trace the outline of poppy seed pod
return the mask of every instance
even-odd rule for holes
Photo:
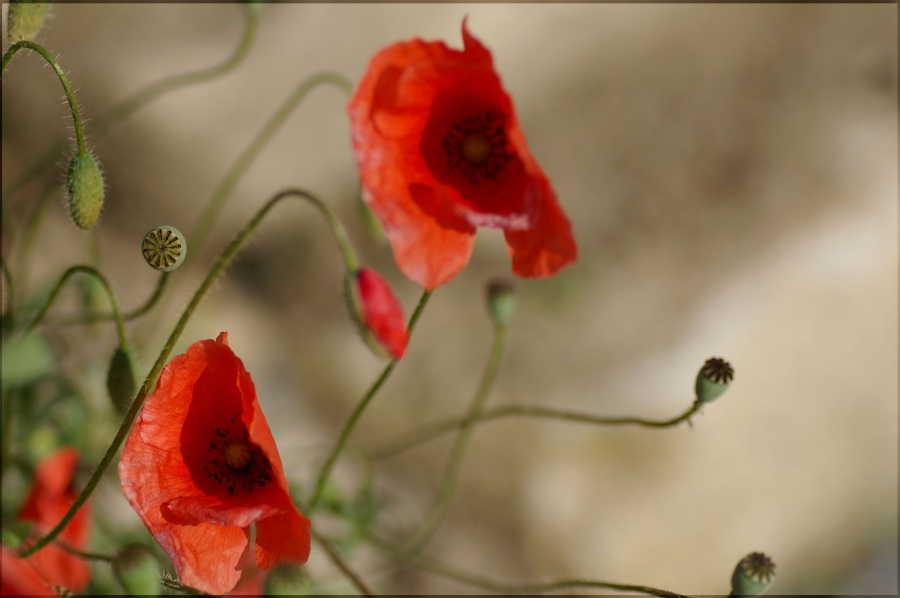
[[[726,391],[730,385],[734,377],[734,371],[730,363],[720,358],[710,358],[704,364],[698,373],[695,385],[696,400],[704,403],[713,401]]]
[[[487,303],[489,312],[493,321],[497,324],[507,324],[510,320],[515,310],[517,297],[515,290],[512,284],[503,280],[496,280],[489,283],[487,290]]]
[[[129,348],[118,346],[112,357],[107,375],[107,390],[117,411],[123,414],[127,411],[135,395],[136,387],[136,381],[133,362],[133,356]]]
[[[18,0],[10,0],[8,12],[7,31],[10,45],[21,41],[33,41],[42,28],[50,9],[50,2],[37,2]]]
[[[140,595],[146,595],[157,596],[162,594],[163,588],[160,580],[161,568],[158,560],[152,551],[146,546],[139,544],[131,544],[119,553],[112,562],[113,573],[127,595],[133,596]]]
[[[743,558],[736,566],[731,579],[732,596],[756,596],[762,594],[768,590],[774,582],[775,574],[775,564],[769,557],[760,552],[754,552]]]
[[[164,272],[170,272],[179,267],[186,257],[187,247],[184,235],[174,227],[166,225],[162,225],[149,230],[142,241],[142,254],[145,260],[152,268]]]
[[[70,213],[74,223],[83,230],[90,230],[95,224],[99,216],[105,198],[104,181],[100,167],[94,157],[88,152],[78,151],[70,163],[67,176],[68,202]]]

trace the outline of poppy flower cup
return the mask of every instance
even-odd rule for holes
[[[376,54],[349,104],[352,138],[364,199],[382,223],[398,265],[405,275],[429,290],[448,282],[469,262],[477,226],[503,229],[514,273],[524,277],[548,277],[576,260],[577,251],[570,225],[544,172],[530,153],[509,97],[502,87],[489,51],[469,33],[465,19],[462,25],[463,51],[449,49],[444,43],[414,40],[393,45]]]
[[[292,502],[276,445],[257,400],[254,385],[243,365],[229,347],[225,331],[216,340],[197,341],[164,368],[156,390],[147,399],[124,447],[118,470],[124,494],[160,546],[170,558],[182,583],[210,594],[224,594],[235,587],[249,558],[250,523],[256,524],[255,562],[264,571],[281,562],[306,563],[310,549],[309,523]]]

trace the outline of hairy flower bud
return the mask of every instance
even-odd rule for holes
[[[494,280],[487,286],[487,306],[492,319],[495,323],[505,325],[510,321],[515,309],[517,299],[515,289],[512,284],[507,281],[501,280]]]
[[[95,224],[99,216],[103,203],[105,195],[103,175],[95,158],[88,152],[78,151],[70,163],[67,176],[68,202],[70,213],[76,226],[84,230],[90,230]]]
[[[697,400],[704,403],[713,401],[726,391],[730,385],[734,377],[734,371],[731,365],[723,359],[719,358],[710,358],[704,364],[698,373],[695,385],[695,391]]]
[[[10,0],[7,21],[7,31],[10,44],[22,41],[33,41],[42,28],[50,9],[50,2],[35,2],[28,0]]]
[[[162,594],[163,588],[160,580],[161,570],[159,562],[153,552],[145,546],[140,544],[130,544],[113,559],[112,568],[115,576],[127,595],[133,596],[138,595],[148,595],[157,596]]]
[[[743,558],[736,566],[732,576],[731,584],[733,596],[756,596],[762,594],[768,590],[774,582],[775,574],[775,564],[769,557],[760,552],[754,552]]]
[[[123,414],[128,410],[135,395],[136,387],[136,381],[133,362],[133,355],[127,347],[118,346],[112,357],[107,375],[107,387],[109,395],[117,411]]]

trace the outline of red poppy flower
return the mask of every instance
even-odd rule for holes
[[[379,274],[373,270],[364,267],[348,275],[348,293],[350,298],[352,314],[357,321],[366,337],[371,336],[376,348],[380,348],[396,359],[403,357],[408,341],[408,335],[402,307],[389,286]]]
[[[349,106],[354,148],[365,200],[382,223],[400,269],[413,280],[430,290],[452,279],[470,259],[477,225],[503,229],[515,274],[525,277],[548,277],[576,260],[577,252],[570,225],[545,174],[530,153],[510,99],[502,87],[489,51],[468,32],[465,19],[462,25],[463,51],[450,49],[443,43],[414,40],[389,46],[374,57]]]
[[[3,545],[0,549],[0,595],[11,596],[57,595],[50,589],[49,585],[35,567],[31,559],[22,559],[11,549]]]
[[[250,523],[256,523],[255,561],[263,571],[280,562],[306,563],[310,549],[309,523],[292,502],[275,442],[257,400],[254,385],[243,365],[229,347],[225,331],[215,340],[198,341],[164,367],[156,391],[148,397],[126,443],[118,469],[124,495],[173,563],[182,583],[211,594],[222,594],[234,588],[249,557]]]
[[[44,535],[57,525],[75,501],[77,495],[72,486],[79,455],[74,448],[66,447],[42,460],[36,469],[34,483],[18,514],[19,519],[33,523],[36,537]],[[33,555],[21,560],[28,563],[41,577],[47,586],[62,587],[77,593],[87,587],[90,579],[90,567],[85,560],[68,552],[60,546],[51,543],[38,551]],[[59,540],[76,549],[85,549],[89,540],[90,517],[90,505],[85,503],[59,535]],[[24,568],[16,565],[18,572],[24,572]]]

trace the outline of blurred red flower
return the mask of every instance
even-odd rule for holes
[[[577,250],[568,221],[545,174],[530,153],[509,97],[502,87],[489,51],[468,32],[465,19],[462,25],[463,51],[450,49],[443,43],[414,40],[393,45],[376,54],[348,106],[356,158],[365,200],[382,223],[401,271],[428,290],[449,281],[468,263],[474,243],[475,226],[503,229],[515,274],[525,277],[545,277],[576,261]]]
[[[33,534],[25,542],[26,546],[36,538],[45,535],[57,525],[75,501],[77,495],[72,486],[79,457],[78,453],[73,447],[66,447],[42,460],[36,468],[34,482],[18,514],[20,520],[33,522]],[[56,586],[78,593],[86,588],[90,580],[90,566],[84,559],[70,553],[58,545],[51,543],[27,558],[21,559],[4,551],[4,595],[7,587],[6,572],[7,568],[14,572],[15,583],[23,583],[25,588],[30,588],[36,572],[44,582],[45,587]],[[57,538],[74,549],[84,550],[88,543],[90,527],[90,506],[87,502],[76,513]]]
[[[374,343],[396,359],[403,357],[408,341],[408,335],[402,307],[387,282],[374,270],[364,267],[350,274],[352,287],[348,288],[353,314],[363,328],[363,334],[373,336]]]
[[[250,523],[256,523],[255,562],[263,571],[280,562],[306,563],[310,549],[309,523],[292,502],[279,453],[258,401],[253,383],[242,362],[229,348],[225,331],[216,340],[198,341],[164,367],[156,391],[148,397],[126,443],[118,469],[124,495],[173,563],[182,583],[211,594],[223,594],[236,587],[243,568],[249,565]]]

